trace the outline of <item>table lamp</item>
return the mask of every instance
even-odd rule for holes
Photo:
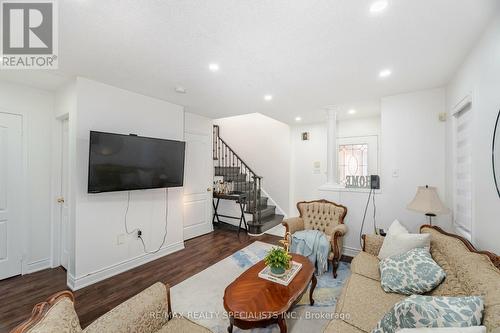
[[[432,225],[432,217],[435,217],[436,215],[440,215],[449,213],[449,209],[443,204],[438,195],[436,187],[431,187],[427,185],[425,186],[420,186],[417,188],[417,192],[414,198],[407,207],[410,210],[423,213],[429,217],[429,224]]]

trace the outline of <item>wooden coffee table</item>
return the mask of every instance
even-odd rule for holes
[[[279,325],[281,333],[286,333],[287,329],[285,320],[286,314],[302,297],[311,281],[311,286],[309,296],[311,305],[314,305],[313,294],[317,282],[314,272],[314,267],[306,257],[292,253],[293,260],[302,264],[302,268],[287,287],[258,277],[258,273],[265,267],[264,261],[261,261],[250,268],[243,273],[225,289],[224,300],[224,308],[228,313],[230,324],[227,331],[231,333],[234,326],[244,329],[248,329],[260,327],[265,327],[276,323]]]

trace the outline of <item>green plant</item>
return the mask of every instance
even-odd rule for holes
[[[285,270],[289,268],[289,264],[291,259],[291,257],[283,248],[275,247],[270,250],[267,254],[264,260],[266,264],[272,268],[285,269]]]

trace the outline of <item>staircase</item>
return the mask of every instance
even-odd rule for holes
[[[268,205],[268,197],[264,196],[262,192],[262,177],[257,175],[234,151],[220,136],[220,129],[218,125],[213,125],[213,155],[215,172],[215,176],[222,176],[225,182],[232,182],[232,187],[234,192],[246,193],[247,197],[245,204],[245,213],[252,214],[252,221],[247,221],[248,227],[248,234],[255,235],[261,234],[279,224],[280,224],[284,216],[276,213],[276,206]]]

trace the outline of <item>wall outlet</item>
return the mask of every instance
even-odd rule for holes
[[[141,231],[140,229],[136,231],[135,234],[135,239],[139,239],[142,235],[142,229]]]
[[[124,234],[119,234],[117,237],[117,245],[121,245],[125,243],[126,241],[126,235]]]
[[[394,169],[392,173],[392,177],[394,178],[398,178],[399,176],[399,169]]]
[[[314,161],[313,164],[313,174],[321,174],[321,162],[319,161]]]

